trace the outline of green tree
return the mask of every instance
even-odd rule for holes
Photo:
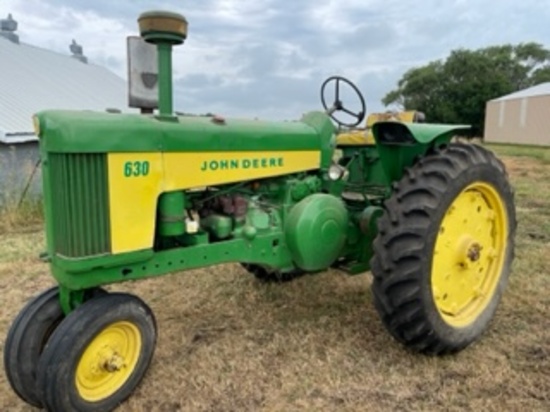
[[[423,111],[430,122],[471,124],[478,135],[483,132],[486,101],[550,80],[550,51],[536,43],[523,43],[525,44],[496,46],[475,50],[460,49],[452,51],[447,59],[431,62],[424,66],[408,70],[399,81],[396,89],[391,91],[381,100],[385,106],[395,105],[402,109]]]

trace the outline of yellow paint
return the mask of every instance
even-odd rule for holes
[[[375,143],[374,139],[370,130],[356,130],[348,132],[337,135],[337,146],[355,145],[371,145]]]
[[[33,123],[34,134],[38,137],[41,137],[41,131],[40,122],[39,118],[35,115],[32,117]]]
[[[162,191],[164,171],[163,170],[162,153],[110,153],[108,157],[109,185],[110,218],[111,236],[111,250],[113,254],[150,248],[153,244],[157,198]],[[125,163],[130,162],[142,162],[149,161],[149,173],[145,176],[125,177]]]
[[[367,118],[365,126],[365,129],[354,130],[344,133],[339,134],[337,137],[337,145],[371,145],[376,144],[372,132],[372,125],[377,122],[382,121],[414,122],[416,111],[404,111],[402,112],[372,113]]]
[[[508,219],[504,203],[496,190],[490,184],[478,182],[470,185],[459,194],[448,209],[441,223],[433,254],[431,278],[432,293],[439,313],[448,324],[454,327],[465,327],[477,320],[492,299],[503,270],[506,253],[506,242],[508,235]]]
[[[141,333],[135,324],[125,321],[121,321],[110,325],[99,333],[89,344],[85,349],[78,363],[75,375],[76,388],[81,398],[88,402],[99,402],[111,396],[122,387],[134,371],[140,356],[142,345]]]
[[[181,189],[185,189],[257,179],[320,168],[320,151],[276,151],[274,152],[212,152],[190,153],[164,153],[165,179],[165,191]],[[207,166],[217,164],[217,169],[213,170]],[[222,169],[222,162],[228,162],[227,167]],[[239,167],[231,168],[237,161]]]
[[[146,249],[152,247],[154,236],[157,203],[159,195],[164,192],[196,188],[264,178],[320,168],[320,151],[275,151],[273,152],[230,152],[134,153],[112,153],[108,155],[110,199],[111,249],[113,254]],[[125,176],[125,164],[130,163],[149,161],[149,173],[144,176]]]

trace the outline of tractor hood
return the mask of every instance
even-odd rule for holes
[[[250,151],[322,150],[330,148],[330,142],[335,130],[328,116],[320,112],[311,112],[303,116],[300,121],[281,122],[215,118],[211,117],[192,116],[174,117],[173,121],[159,120],[153,116],[103,113],[84,111],[42,111],[35,116],[35,124],[43,149],[50,152],[80,153],[125,152],[159,152]]]

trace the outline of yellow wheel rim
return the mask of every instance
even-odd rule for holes
[[[100,332],[89,344],[85,349],[81,357],[76,370],[76,387],[79,394],[85,401],[96,402],[107,398],[120,389],[132,374],[136,366],[141,352],[142,342],[140,331],[133,323],[122,321],[111,324]]]
[[[446,323],[454,327],[464,327],[473,323],[480,315],[492,299],[503,269],[508,235],[508,220],[505,206],[498,192],[489,184],[477,182],[465,188],[456,198],[446,212],[441,223],[434,250],[432,263],[431,282],[432,292],[437,309]]]

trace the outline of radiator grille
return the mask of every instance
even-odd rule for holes
[[[105,154],[79,154],[51,153],[49,159],[51,200],[53,216],[53,227],[54,245],[56,253],[68,257],[79,257],[103,254],[110,252],[110,236],[107,161]]]

